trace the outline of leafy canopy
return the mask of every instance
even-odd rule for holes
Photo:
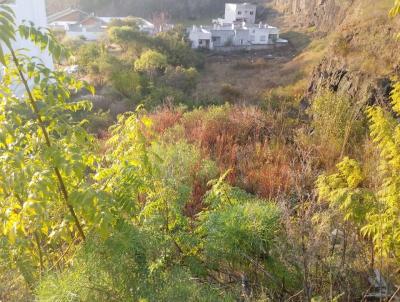
[[[47,50],[57,59],[69,53],[46,30],[37,28],[31,23],[15,26],[12,11],[6,6],[0,6],[1,41],[2,49],[0,56],[5,72],[0,82],[0,236],[9,246],[8,255],[11,263],[20,263],[19,268],[28,283],[33,283],[37,274],[41,274],[54,263],[65,246],[84,241],[88,233],[101,228],[103,235],[111,224],[111,219],[105,203],[108,197],[92,185],[92,172],[95,168],[98,160],[95,154],[96,146],[93,136],[86,132],[84,125],[86,121],[76,121],[73,116],[79,111],[90,110],[91,104],[86,101],[71,101],[72,93],[83,89],[94,91],[91,87],[60,72],[51,70],[37,60],[33,60],[25,55],[22,51],[13,49],[13,42],[17,37],[29,40],[36,44],[42,51]]]

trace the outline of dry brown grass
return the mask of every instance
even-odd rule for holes
[[[285,142],[286,140],[282,135],[282,126],[273,118],[267,115],[259,109],[252,106],[227,105],[220,107],[214,107],[206,109],[200,109],[181,115],[178,110],[166,109],[152,115],[157,130],[161,133],[167,133],[167,137],[173,142],[180,139],[184,139],[200,148],[204,157],[214,160],[218,164],[221,174],[230,169],[232,172],[228,175],[228,180],[231,184],[242,188],[249,192],[264,197],[270,198],[289,192],[291,187],[293,171],[293,160],[295,156],[293,148]],[[206,188],[203,183],[199,182],[193,192],[198,197],[205,192]],[[195,203],[192,210],[195,210],[199,203]],[[175,120],[175,126],[170,122]],[[170,130],[166,132],[168,126]]]
[[[210,56],[206,61],[205,67],[201,74],[200,80],[197,88],[194,94],[194,99],[201,99],[205,93],[208,95],[220,96],[221,89],[228,85],[240,93],[235,99],[235,103],[257,104],[262,98],[262,96],[272,90],[284,90],[294,95],[300,95],[307,89],[308,82],[314,67],[322,59],[328,45],[329,38],[319,38],[311,41],[308,35],[301,33],[291,32],[287,34],[291,42],[289,46],[284,48],[279,48],[273,51],[267,51],[247,52],[227,54]]]
[[[276,57],[272,58],[268,55],[268,52],[259,52],[257,53],[243,53],[220,56],[208,58],[204,69],[201,73],[199,84],[194,94],[194,98],[201,98],[204,93],[210,94],[218,96],[224,86],[229,85],[238,91],[240,91],[242,96],[237,101],[244,102],[251,103],[259,97],[265,90],[287,84],[291,80],[281,76],[281,72],[284,65],[290,61],[292,55],[285,53],[283,57],[278,53],[275,54]]]
[[[353,71],[360,71],[375,76],[385,76],[392,73],[395,68],[400,64],[400,44],[395,38],[395,34],[400,31],[400,20],[392,20],[386,15],[381,16],[375,16],[373,19],[369,18],[365,20],[351,20],[344,24],[341,32],[334,36],[330,49],[330,52],[340,57],[348,68]]]

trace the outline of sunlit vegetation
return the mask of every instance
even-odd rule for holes
[[[391,103],[385,107],[366,103],[328,90],[314,94],[308,107],[301,104],[304,81],[301,72],[293,74],[290,67],[282,71],[297,81],[261,92],[252,104],[242,102],[247,95],[228,82],[206,100],[191,99],[206,59],[187,45],[182,27],[152,37],[139,32],[133,20],[115,22],[102,42],[67,41],[73,55],[50,34],[27,24],[15,29],[13,13],[7,6],[0,5],[0,61],[5,69],[0,88],[0,301],[143,301],[363,301],[369,294],[380,295],[377,301],[394,301],[399,282],[400,248],[399,176],[400,164],[400,84],[394,84]],[[10,45],[17,34],[49,51],[59,63],[78,63],[80,72],[72,76],[60,71],[52,71],[21,54]],[[268,60],[244,61],[228,68],[256,72],[270,66]],[[309,51],[291,62],[316,61],[323,51],[320,40],[308,46]],[[335,49],[348,59],[352,54],[344,40],[340,40]],[[378,275],[385,279],[386,286],[376,286]],[[398,15],[400,4],[397,0],[391,17]],[[16,85],[23,90],[23,94],[14,95]],[[375,288],[367,279],[375,281]]]
[[[191,96],[192,92],[196,87],[199,75],[198,70],[203,64],[203,56],[191,50],[184,38],[184,29],[179,27],[169,32],[160,33],[153,37],[139,31],[135,22],[128,18],[126,21],[115,21],[110,27],[104,40],[100,42],[91,42],[63,40],[75,50],[75,55],[66,62],[79,65],[79,76],[95,86],[100,96],[93,98],[95,115],[91,114],[88,118],[94,123],[92,129],[107,128],[112,120],[116,120],[117,115],[124,112],[134,110],[140,104],[149,109],[153,109],[164,104],[174,105],[183,104],[194,106]]]

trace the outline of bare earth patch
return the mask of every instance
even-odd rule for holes
[[[208,54],[205,66],[201,73],[200,80],[194,95],[194,99],[200,99],[206,94],[221,98],[224,101],[232,101],[232,99],[226,99],[226,91],[230,90],[235,97],[233,101],[241,103],[245,102],[250,103],[257,102],[264,93],[272,89],[280,87],[294,87],[295,90],[306,88],[306,80],[313,69],[308,68],[312,62],[304,58],[304,54],[310,51],[310,49],[299,50],[296,45],[290,44],[284,47],[269,50],[249,51],[241,51],[230,53],[212,53]]]

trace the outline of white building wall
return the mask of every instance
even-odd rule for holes
[[[268,33],[266,33],[264,29],[254,28],[250,28],[252,29],[249,29],[252,42],[252,44],[267,44],[268,40]]]
[[[248,29],[236,29],[234,33],[234,37],[233,44],[237,46],[239,46],[250,45],[251,43],[250,33]]]
[[[255,37],[253,44],[263,45],[268,44],[269,38],[269,30],[265,28],[256,28],[254,29],[253,29],[255,33],[254,37]]]
[[[10,7],[14,10],[16,18],[16,24],[17,26],[22,24],[24,20],[28,21],[32,21],[37,27],[47,27],[47,20],[45,0],[16,0],[15,4],[11,4]],[[24,52],[27,55],[33,58],[38,58],[38,60],[43,62],[48,68],[53,69],[54,67],[53,63],[53,59],[47,51],[43,52],[36,46],[31,42],[23,39],[18,36],[16,40],[13,44],[14,49],[25,49]]]
[[[209,48],[212,49],[213,49],[213,45],[212,36],[211,32],[205,30],[201,28],[193,27],[195,28],[192,28],[189,34],[189,38],[192,43],[192,48],[198,48],[204,46],[199,44],[200,40],[209,40]]]
[[[236,21],[236,10],[237,6],[236,4],[226,3],[225,6],[225,17],[224,21],[227,23],[231,23],[235,21]]]
[[[213,46],[216,47],[220,47],[228,45],[233,44],[234,39],[235,35],[235,30],[233,29],[227,30],[221,29],[217,27],[217,28],[211,30],[212,36],[213,38],[217,38],[216,39],[215,43],[213,40]]]
[[[275,27],[265,25],[261,27],[254,27],[249,29],[252,42],[252,44],[259,45],[273,44],[277,40],[279,39],[279,29]],[[272,38],[274,34],[276,39],[274,42]]]
[[[246,20],[247,23],[254,24],[256,20],[256,6],[251,4],[239,4],[237,7],[237,19],[242,19]],[[241,12],[241,14],[238,13]]]
[[[256,5],[253,5],[248,3],[236,4],[230,3],[226,3],[225,8],[225,21],[228,22],[234,22],[238,20],[244,20],[248,23],[254,24],[256,20]]]

